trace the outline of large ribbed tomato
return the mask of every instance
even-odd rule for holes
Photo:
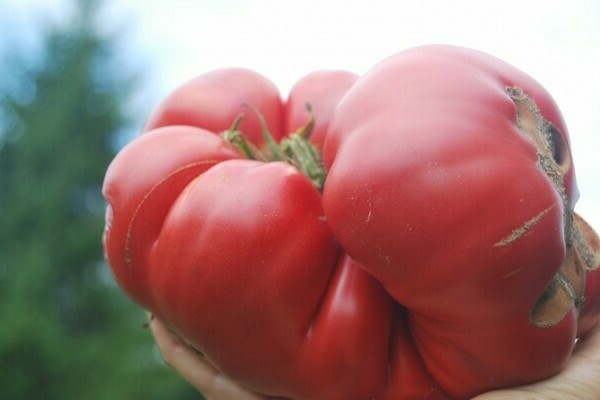
[[[462,48],[431,46],[404,51],[380,63],[363,77],[340,71],[322,71],[308,75],[293,88],[287,101],[282,101],[273,83],[249,70],[225,69],[203,75],[175,90],[152,114],[142,135],[124,148],[110,165],[103,188],[108,205],[104,241],[106,257],[119,284],[138,304],[159,316],[227,375],[259,393],[295,399],[462,399],[492,389],[538,380],[556,374],[570,357],[576,338],[585,334],[600,319],[600,243],[594,232],[572,211],[578,195],[566,127],[552,97],[530,77],[491,56]]]

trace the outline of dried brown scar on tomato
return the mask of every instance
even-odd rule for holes
[[[516,106],[516,123],[520,131],[534,143],[537,149],[538,165],[548,177],[561,198],[565,212],[564,220],[565,238],[569,239],[569,232],[572,221],[572,215],[563,181],[564,174],[571,168],[571,160],[568,147],[559,130],[550,122],[543,117],[536,105],[520,88],[509,87],[505,89]]]
[[[573,240],[573,246],[581,256],[584,263],[584,269],[587,271],[591,271],[600,267],[600,238],[588,223],[576,213],[573,213],[574,219]]]
[[[520,88],[507,86],[506,90],[516,106],[516,123],[520,131],[533,142],[537,149],[538,166],[547,176],[562,200],[564,217],[564,236],[567,247],[565,257],[558,271],[544,290],[530,311],[530,322],[537,327],[546,328],[553,326],[563,319],[573,307],[580,313],[585,301],[584,296],[586,272],[597,267],[600,256],[600,248],[599,239],[587,224],[570,209],[563,181],[564,176],[571,166],[571,160],[567,145],[559,130],[542,116],[536,104]],[[520,236],[539,220],[548,210],[548,208],[525,224],[521,230],[517,230],[512,234]],[[508,245],[515,239],[511,235],[496,245]]]
[[[533,325],[544,328],[551,327],[560,321],[574,306],[578,312],[582,309],[585,301],[584,294],[586,273],[597,268],[600,264],[600,239],[586,222],[575,213],[571,234],[571,241],[572,245],[567,248],[567,254],[559,270],[530,312],[530,320]]]
[[[585,272],[582,267],[581,260],[574,247],[570,247],[565,258],[558,271],[530,311],[530,322],[535,326],[543,328],[547,328],[553,326],[563,319],[574,306],[579,312],[583,306],[584,299],[583,296],[585,285]]]
[[[494,244],[494,247],[500,247],[509,245],[520,238],[524,235],[536,224],[551,210],[556,206],[552,205],[541,212],[526,222],[522,225],[511,232],[511,234]]]

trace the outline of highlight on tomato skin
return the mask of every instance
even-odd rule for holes
[[[309,140],[321,151],[327,132],[328,125],[335,106],[356,81],[360,77],[352,72],[336,70],[323,70],[312,72],[299,79],[291,89],[286,102],[286,112],[284,120],[284,132],[294,132],[306,122],[306,113],[303,108],[307,102],[318,114]]]
[[[118,284],[137,304],[155,314],[229,377],[259,394],[294,399],[467,399],[486,391],[539,381],[558,373],[570,358],[575,342],[600,322],[600,238],[574,210],[579,195],[566,123],[550,94],[531,77],[495,57],[471,49],[435,45],[405,50],[385,59],[361,77],[346,71],[316,71],[303,76],[284,99],[273,82],[256,72],[241,68],[215,70],[183,84],[161,102],[149,117],[143,132],[117,155],[107,171],[103,191],[108,204],[103,242],[106,259]]]
[[[239,114],[245,112],[244,104],[249,104],[261,111],[268,127],[277,141],[282,135],[283,109],[278,88],[270,80],[254,71],[243,68],[225,68],[206,73],[195,78],[177,88],[160,103],[151,113],[142,132],[147,132],[160,127],[178,125],[193,126],[201,128],[217,133],[225,131]],[[251,118],[246,118],[241,123],[240,128],[251,141],[257,144],[262,143],[261,127],[258,120]]]

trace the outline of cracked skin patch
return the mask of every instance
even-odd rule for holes
[[[546,175],[558,193],[562,201],[564,217],[564,238],[567,246],[566,255],[559,269],[531,309],[529,315],[530,322],[535,326],[542,328],[552,327],[562,320],[573,307],[580,313],[584,305],[585,275],[590,263],[590,244],[581,233],[581,220],[575,217],[570,208],[562,178],[572,165],[568,148],[557,128],[542,116],[536,104],[518,87],[506,87],[507,92],[515,104],[516,110],[516,123],[521,133],[530,139],[537,148],[538,166]],[[496,247],[507,246],[522,237],[546,215],[555,205],[543,210],[494,245]]]

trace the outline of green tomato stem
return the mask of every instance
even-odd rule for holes
[[[246,159],[266,161],[266,159],[262,153],[253,145],[239,129],[239,125],[244,116],[241,112],[236,118],[229,129],[221,133],[220,136],[228,143],[235,147]]]
[[[249,109],[258,119],[260,124],[262,137],[271,153],[271,161],[283,161],[283,155],[280,150],[278,144],[277,144],[269,130],[263,115],[259,110],[252,106],[244,102],[243,106]]]
[[[263,115],[253,106],[244,104],[259,120],[262,136],[265,143],[267,152],[261,151],[247,139],[245,135],[239,129],[239,125],[244,115],[243,113],[237,116],[230,129],[220,134],[222,138],[237,149],[245,158],[267,162],[283,161],[287,162],[303,173],[321,193],[326,177],[326,173],[319,150],[308,140],[315,124],[315,119],[310,105],[306,104],[306,109],[309,114],[309,118],[305,124],[287,137],[283,138],[280,143],[276,142],[269,130]]]

